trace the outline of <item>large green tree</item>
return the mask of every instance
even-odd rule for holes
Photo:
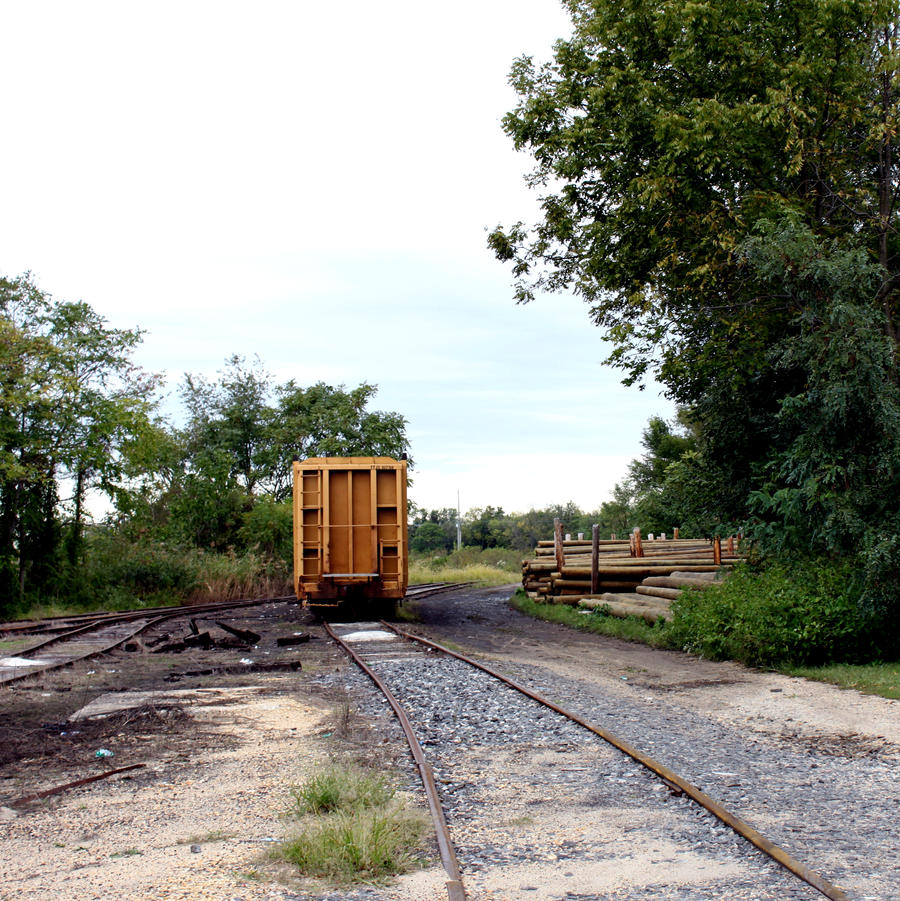
[[[180,390],[187,414],[184,428],[173,430],[162,424],[148,430],[128,449],[134,477],[130,494],[122,498],[120,505],[132,529],[147,529],[180,542],[218,550],[256,545],[267,551],[283,546],[284,523],[290,521],[290,512],[280,508],[292,494],[292,457],[378,455],[397,457],[407,452],[406,421],[399,413],[369,410],[376,387],[365,383],[352,389],[320,383],[304,388],[292,380],[278,385],[258,358],[248,363],[242,356],[232,355],[214,379],[187,374]]]
[[[798,312],[791,298],[761,293],[739,250],[758,222],[793,215],[820,235],[864,246],[882,276],[868,301],[881,312],[881,330],[896,341],[900,276],[896,224],[898,91],[896,3],[883,0],[670,0],[648,1],[566,0],[574,25],[573,37],[556,43],[553,61],[537,68],[529,57],[516,61],[510,80],[522,99],[503,124],[518,149],[530,152],[537,164],[530,182],[542,191],[543,220],[533,226],[497,227],[489,241],[500,258],[514,261],[517,298],[528,301],[536,290],[572,288],[590,302],[592,315],[614,346],[612,358],[633,381],[652,371],[681,402],[692,403],[710,377],[727,376],[737,388],[758,369],[766,348]]]
[[[521,100],[503,122],[516,147],[535,158],[531,184],[542,193],[542,218],[535,224],[496,228],[489,240],[498,257],[513,263],[518,300],[527,301],[539,290],[573,290],[585,298],[629,384],[654,375],[699,423],[697,443],[705,497],[716,497],[721,521],[757,516],[774,546],[792,544],[833,553],[864,552],[883,563],[869,580],[883,584],[888,558],[900,563],[900,512],[897,501],[900,438],[897,360],[900,323],[900,242],[898,238],[898,4],[892,0],[624,0],[567,0],[574,33],[556,44],[551,62],[537,67],[529,57],[516,61],[510,79]],[[702,498],[684,498],[698,510]]]
[[[41,290],[28,275],[13,279],[0,278],[0,607],[22,598],[28,590],[62,586],[64,574],[72,578],[77,572],[81,554],[85,495],[93,488],[115,495],[123,477],[123,447],[147,424],[156,380],[135,367],[130,356],[140,339],[139,331],[111,329],[87,304],[57,301]]]

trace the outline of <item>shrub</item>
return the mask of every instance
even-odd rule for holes
[[[873,620],[861,608],[862,585],[852,561],[819,559],[803,561],[794,565],[772,564],[757,572],[746,566],[739,568],[721,583],[703,591],[687,590],[672,605],[673,617],[667,637],[673,646],[714,659],[734,659],[750,665],[771,666],[784,664],[813,665],[838,661],[853,661],[871,657],[874,650]]]
[[[306,825],[279,849],[279,856],[294,864],[306,875],[342,880],[365,881],[401,872],[409,868],[413,861],[412,851],[417,846],[423,830],[421,820],[401,810],[360,810],[336,813],[327,818],[316,820]]]

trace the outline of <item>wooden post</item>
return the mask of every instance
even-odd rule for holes
[[[734,536],[729,536],[727,540],[726,548],[729,555],[734,555]]]
[[[559,518],[554,518],[554,541],[557,569],[561,574],[564,563],[563,526]]]
[[[674,527],[673,532],[674,541],[679,539],[679,527]]]
[[[592,527],[592,551],[591,574],[591,595],[598,594],[599,584],[599,525],[595,523]]]
[[[634,531],[635,552],[634,556],[639,557],[643,557],[644,555],[642,547],[641,535],[641,531],[639,527],[636,527]]]
[[[713,541],[713,551],[714,563],[717,567],[721,565],[721,539],[717,536]]]
[[[611,532],[611,540],[615,541],[616,539],[617,541],[617,537],[615,532]]]

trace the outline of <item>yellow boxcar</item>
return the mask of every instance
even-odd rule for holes
[[[397,600],[405,596],[408,578],[407,521],[407,462],[387,457],[349,457],[345,458],[313,458],[293,463],[294,493],[293,497],[295,589],[298,599],[313,607],[337,606],[346,602]]]

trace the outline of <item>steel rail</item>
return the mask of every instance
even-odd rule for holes
[[[372,681],[383,694],[389,703],[401,726],[420,774],[434,826],[442,864],[450,880],[446,884],[449,901],[466,901],[459,866],[432,772],[408,716],[403,708],[380,677],[368,666],[356,652],[333,631],[326,621],[324,627],[329,636],[336,642]]]
[[[751,826],[730,812],[702,791],[648,755],[607,731],[588,722],[578,715],[565,709],[486,665],[437,643],[401,629],[385,621],[381,621],[383,625],[405,639],[416,642],[454,657],[486,673],[592,732],[648,769],[668,784],[675,787],[699,804],[744,838],[793,874],[833,901],[851,901],[845,892],[799,861],[779,846],[767,839]]]
[[[404,599],[408,598],[413,599],[427,597],[436,594],[469,586],[475,583],[469,581],[468,582],[446,583],[427,583],[421,586],[412,586],[408,589]]]
[[[58,642],[67,640],[102,626],[127,622],[149,616],[156,622],[171,618],[178,615],[195,616],[205,613],[257,605],[292,598],[294,596],[284,596],[280,597],[246,600],[174,607],[162,607],[130,610],[119,613],[101,613],[92,618],[84,624],[51,636],[18,652],[16,656],[24,656]]]
[[[16,808],[27,803],[61,793],[72,788],[79,787],[123,773],[140,768],[144,768],[146,764],[138,763],[104,772],[64,784],[29,795],[20,797],[7,803],[9,808]]]
[[[23,669],[23,672],[4,677],[0,674],[0,686],[5,686],[11,683],[44,674],[109,652],[152,626],[177,617],[264,604],[281,598],[267,598],[251,601],[228,602],[200,607],[190,607],[168,608],[172,611],[161,615],[154,615],[145,623],[107,644],[73,657],[44,665]],[[118,622],[128,622],[139,617],[127,614],[123,620],[103,619],[53,637],[45,641],[19,652],[17,657],[32,653],[51,644],[77,637],[99,626],[114,625]]]

